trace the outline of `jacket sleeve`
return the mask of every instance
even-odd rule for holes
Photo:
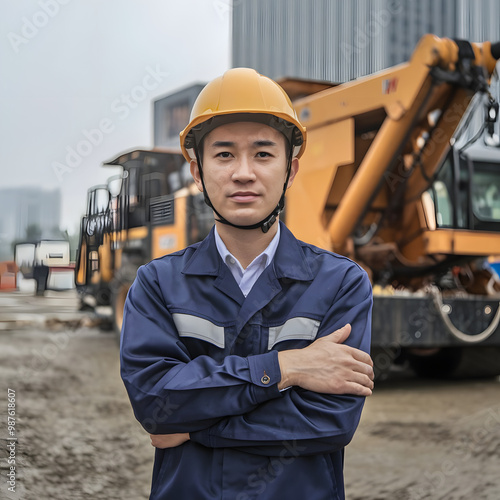
[[[121,374],[136,417],[147,432],[155,434],[166,434],[182,432],[192,432],[209,427],[223,417],[247,413],[265,401],[282,397],[276,385],[281,377],[277,352],[275,351],[248,357],[228,356],[220,363],[207,356],[199,356],[192,360],[179,337],[171,315],[166,306],[160,290],[156,271],[153,266],[143,266],[139,270],[136,278],[128,294],[125,306],[120,349]],[[264,370],[277,383],[265,385],[259,380]]]
[[[191,439],[208,447],[238,447],[250,453],[272,456],[292,456],[331,452],[341,449],[349,443],[358,425],[365,398],[351,395],[332,395],[320,394],[297,387],[282,392],[283,397],[265,402],[244,415],[225,418],[208,428],[191,434]],[[349,323],[352,327],[351,334],[345,343],[369,353],[371,333],[371,318],[372,298],[371,285],[366,274],[355,267],[346,276],[341,287],[321,325],[318,337],[327,335]]]

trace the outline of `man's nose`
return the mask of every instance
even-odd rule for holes
[[[255,180],[255,174],[252,163],[251,159],[246,156],[241,156],[235,163],[233,172],[232,177],[233,180],[241,182],[247,182]]]

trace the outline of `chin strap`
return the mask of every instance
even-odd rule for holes
[[[195,148],[195,152],[200,174],[200,179],[202,184],[205,203],[213,210],[217,217],[216,221],[239,229],[250,230],[260,228],[263,233],[267,233],[271,227],[276,221],[279,214],[283,211],[285,203],[285,195],[291,171],[291,165],[293,154],[293,147],[291,147],[288,159],[287,168],[287,173],[282,194],[278,203],[274,210],[266,217],[257,223],[249,225],[239,225],[231,223],[220,214],[213,205],[208,195],[204,180],[201,159],[198,152],[198,148]]]

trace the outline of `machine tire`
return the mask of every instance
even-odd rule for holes
[[[110,305],[111,297],[111,292],[108,286],[102,286],[96,291],[95,295],[96,303],[99,306],[108,306]]]
[[[418,355],[414,352],[408,353],[407,358],[412,368],[418,376],[426,378],[451,378],[455,379],[474,378],[483,378],[494,377],[500,375],[500,347],[469,346],[467,347],[449,347],[440,349],[437,353],[427,356]]]

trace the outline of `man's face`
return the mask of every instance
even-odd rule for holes
[[[256,223],[268,216],[275,208],[281,196],[286,177],[287,155],[284,136],[272,127],[254,122],[237,122],[220,126],[212,131],[204,138],[203,153],[203,171],[205,186],[213,206],[227,220],[238,225],[248,225]],[[191,172],[199,190],[203,190],[196,161],[191,161]],[[291,186],[298,169],[298,159],[293,159],[288,186]]]

